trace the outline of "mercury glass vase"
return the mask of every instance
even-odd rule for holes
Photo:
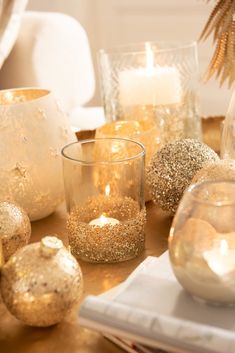
[[[192,185],[185,193],[177,211],[170,231],[169,244],[169,251],[171,263],[176,277],[185,290],[188,292],[198,301],[216,305],[230,306],[235,305],[235,293],[234,289],[235,277],[235,219],[234,215],[235,209],[235,182],[217,181],[212,181]]]

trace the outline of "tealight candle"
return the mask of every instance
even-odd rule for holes
[[[118,224],[120,223],[117,219],[109,217],[107,217],[103,215],[102,214],[99,218],[93,219],[93,220],[89,222],[89,225],[97,226],[102,227],[105,225],[109,225],[113,226]]]

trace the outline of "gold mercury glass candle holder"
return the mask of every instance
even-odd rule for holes
[[[168,142],[182,138],[196,138],[201,139],[201,126],[198,99],[198,70],[197,47],[196,42],[148,42],[116,47],[108,50],[103,49],[99,51],[98,57],[101,87],[101,93],[107,122],[118,120],[135,120],[150,119],[155,121],[160,132],[162,143]]]
[[[235,278],[235,182],[215,181],[211,182],[204,182],[200,184],[192,185],[185,193],[176,214],[171,228],[169,240],[169,251],[171,263],[176,277],[181,285],[196,299],[199,301],[217,305],[224,305],[228,306],[235,305],[235,290],[234,290]]]
[[[160,146],[160,140],[159,131],[156,125],[153,120],[147,119],[138,120],[121,120],[108,123],[101,127],[96,130],[96,138],[111,137],[127,137],[142,143],[145,148],[145,163],[146,167],[148,166],[152,157],[158,150]],[[148,190],[148,186],[149,185],[145,184],[145,201],[151,200],[150,194]]]
[[[135,257],[143,251],[145,240],[144,227],[146,220],[146,213],[144,205],[144,162],[145,154],[144,147],[139,143],[128,139],[118,138],[102,138],[98,139],[86,140],[70,144],[64,147],[62,151],[66,201],[67,209],[69,214],[67,224],[68,236],[72,254],[78,258],[90,262],[115,262],[124,261]]]

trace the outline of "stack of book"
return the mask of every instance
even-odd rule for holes
[[[149,257],[144,260],[128,278],[125,282],[110,291],[99,296],[87,296],[81,306],[79,315],[81,325],[101,332],[109,339],[129,352],[154,353],[164,352],[183,353],[235,353],[235,308],[214,307],[196,302],[192,297],[183,290],[176,280],[172,271],[167,252],[159,258]]]

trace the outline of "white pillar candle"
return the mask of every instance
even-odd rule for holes
[[[89,225],[97,226],[102,227],[105,225],[112,225],[112,226],[116,225],[120,223],[117,219],[109,217],[104,217],[106,216],[102,215],[100,217],[89,222]]]
[[[125,106],[142,105],[162,105],[179,103],[181,99],[181,87],[179,71],[175,67],[154,65],[153,60],[153,52],[146,42],[146,67],[136,68],[123,70],[119,74],[120,103]]]

